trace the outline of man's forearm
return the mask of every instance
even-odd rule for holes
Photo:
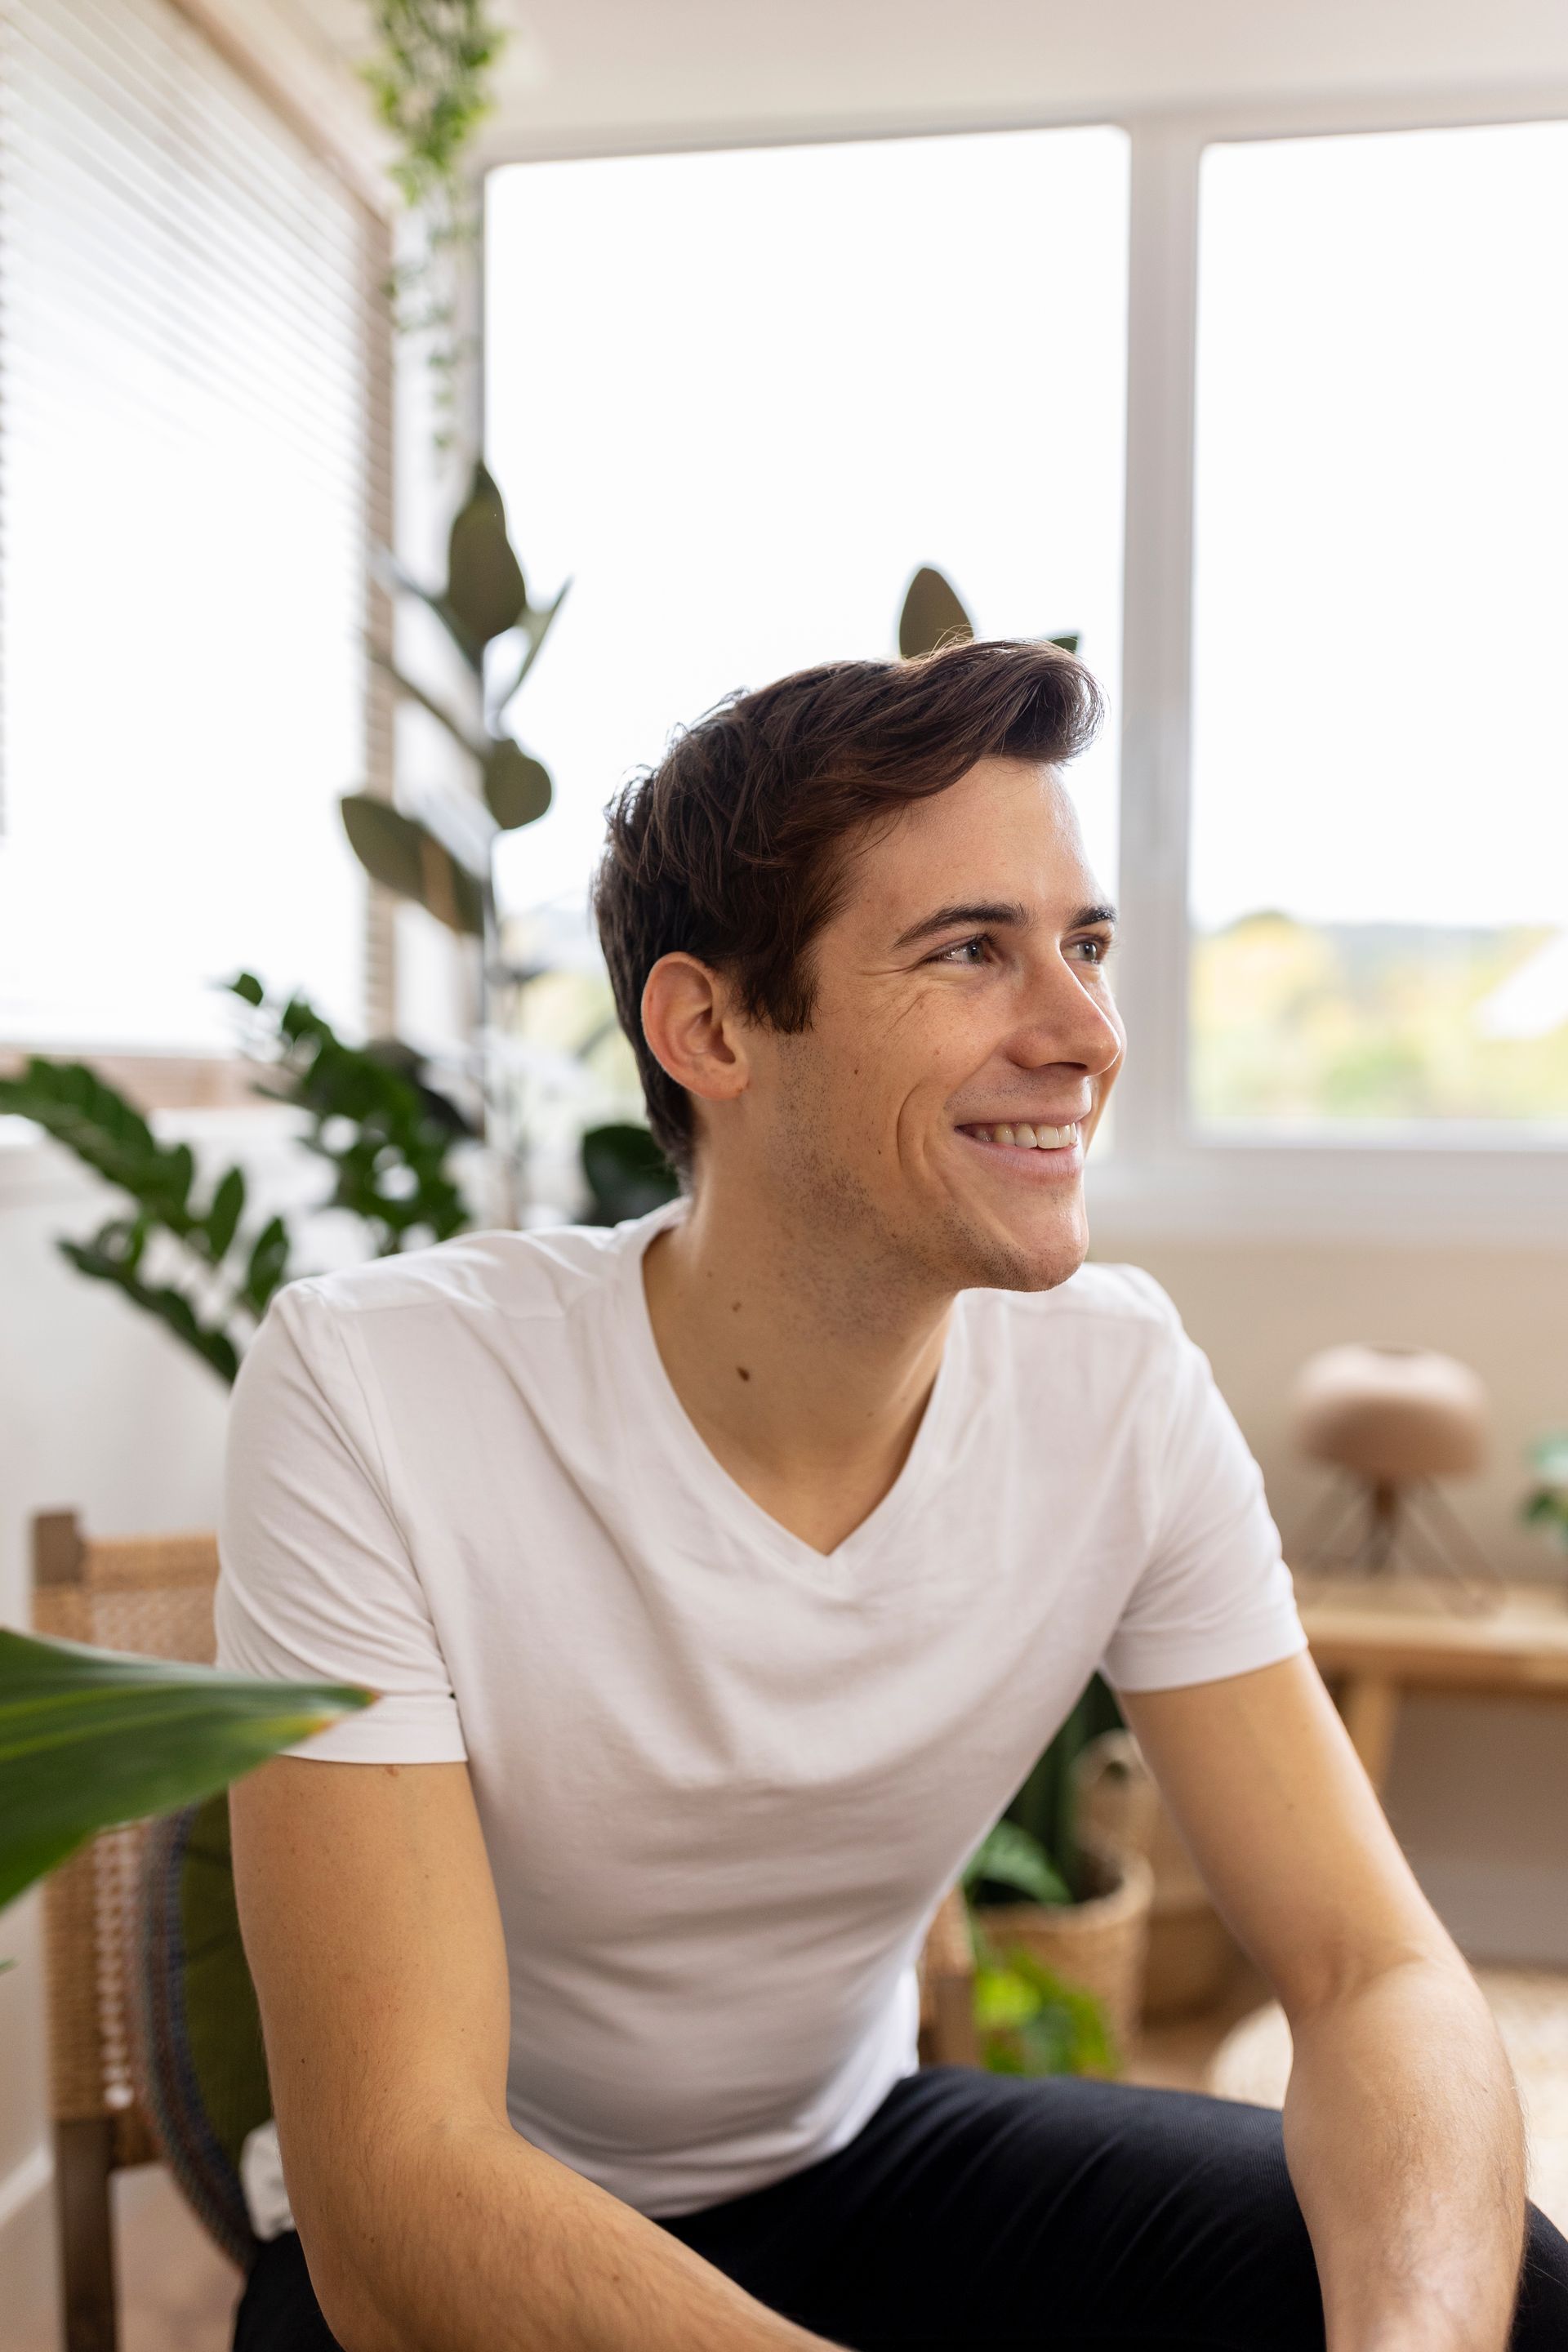
[[[502,2123],[422,2129],[377,2152],[352,2190],[342,2187],[327,2200],[333,2214],[303,2242],[326,2317],[347,2352],[831,2352],[821,2340],[767,2310],[668,2233],[533,2147]]]
[[[1507,2062],[1483,2000],[1468,1973],[1437,1960],[1418,1959],[1393,1968],[1292,2021],[1296,2057],[1285,2110],[1286,2155],[1314,2247],[1324,2297],[1329,2352],[1505,2352],[1517,2288],[1524,2227],[1524,2147],[1518,2102]]]

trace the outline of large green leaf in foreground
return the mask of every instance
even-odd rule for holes
[[[27,1636],[0,1627],[0,1908],[101,1828],[170,1810],[212,1793],[277,1752],[371,1703],[376,1694],[356,1687],[280,1683],[231,1675],[216,1669]]]

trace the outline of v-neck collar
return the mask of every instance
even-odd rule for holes
[[[656,1234],[683,1219],[688,1204],[680,1198],[625,1229],[616,1282],[621,1362],[631,1376],[632,1409],[652,1423],[684,1483],[750,1548],[760,1547],[803,1576],[842,1592],[905,1519],[930,1485],[947,1454],[950,1427],[957,1412],[968,1346],[961,1299],[955,1302],[935,1380],[908,1454],[894,1482],[874,1508],[829,1554],[819,1551],[774,1518],[725,1468],[688,1414],[664,1365],[652,1327],[643,1273],[643,1258]]]

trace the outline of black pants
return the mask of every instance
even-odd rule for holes
[[[1021,2080],[940,2067],[902,2081],[855,2141],[839,2153],[774,2186],[663,2225],[763,2302],[853,2352],[1321,2352],[1324,2327],[1311,2248],[1285,2169],[1279,2114],[1192,2095],[1067,2078]],[[298,2238],[291,2233],[263,2249],[238,2311],[235,2352],[328,2352],[334,2344],[315,2305]],[[1568,2241],[1534,2211],[1512,2352],[1563,2352],[1568,2344]]]

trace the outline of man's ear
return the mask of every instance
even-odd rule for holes
[[[671,1079],[694,1097],[710,1102],[732,1101],[751,1082],[744,1028],[729,980],[691,955],[678,950],[661,957],[650,970],[641,999],[642,1031],[651,1052]]]

